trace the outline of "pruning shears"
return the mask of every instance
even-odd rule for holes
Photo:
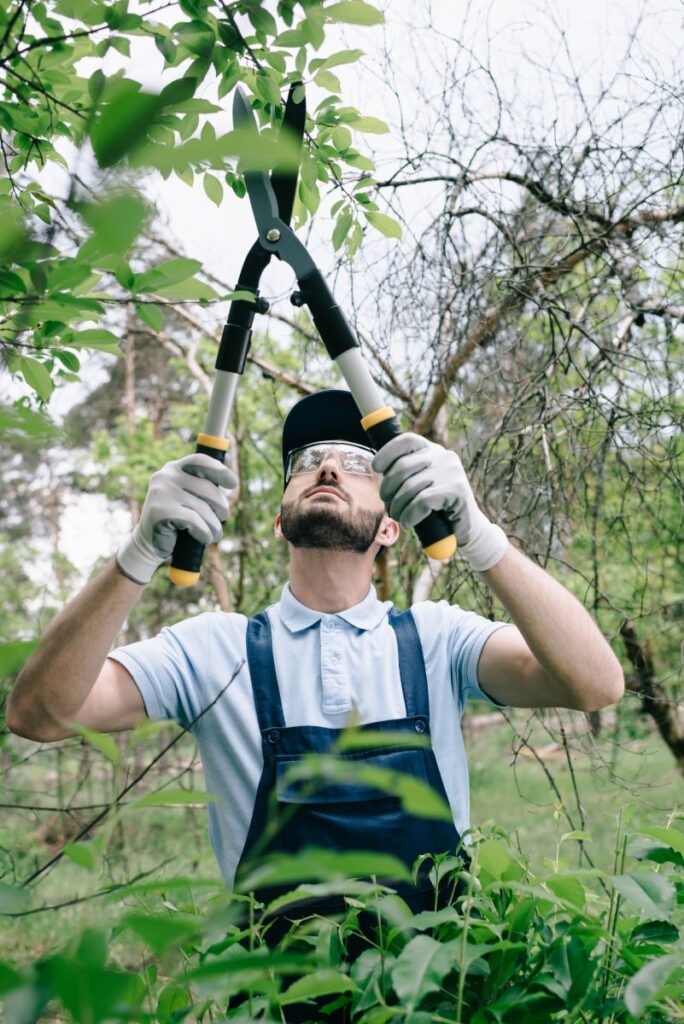
[[[260,278],[273,255],[289,264],[295,272],[299,290],[292,295],[293,305],[308,307],[321,338],[332,360],[337,364],[362,415],[361,422],[372,447],[378,450],[401,432],[395,412],[385,402],[362,356],[358,341],[311,256],[290,226],[299,171],[288,164],[287,168],[276,166],[270,175],[264,172],[246,170],[244,175],[248,196],[259,233],[244,262],[237,282],[237,292],[250,292],[254,300],[238,297],[232,301],[222,335],[215,366],[216,373],[204,429],[197,437],[196,450],[223,462],[229,446],[226,434],[239,379],[243,371],[250,346],[254,316],[268,311],[268,303],[259,294]],[[452,525],[442,512],[433,512],[415,527],[425,553],[434,559],[447,560],[457,549]],[[183,530],[178,536],[171,563],[170,577],[177,585],[188,586],[197,581],[205,547]],[[293,143],[301,150],[305,124],[306,110],[301,84],[290,87],[281,129],[291,148]],[[238,86],[235,91],[233,106],[234,127],[256,136],[258,132],[256,118],[242,89]]]

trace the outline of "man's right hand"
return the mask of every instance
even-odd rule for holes
[[[237,486],[237,477],[227,466],[207,455],[195,453],[167,463],[151,477],[140,519],[132,533],[117,552],[116,561],[121,572],[131,580],[142,585],[147,584],[160,564],[172,555],[179,530],[187,530],[193,538],[203,545],[218,542],[222,536],[222,523],[228,515],[228,502],[221,488],[232,490]]]

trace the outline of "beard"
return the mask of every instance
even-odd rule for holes
[[[307,511],[297,507],[295,502],[283,502],[281,508],[281,531],[286,540],[296,548],[314,548],[365,553],[374,541],[385,514],[384,508],[377,512],[364,509],[348,510],[343,514],[324,506],[310,507]]]

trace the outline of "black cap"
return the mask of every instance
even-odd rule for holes
[[[295,449],[320,441],[341,440],[364,446],[375,450],[360,423],[362,417],[353,397],[349,391],[338,389],[331,389],[309,395],[295,404],[289,412],[283,425],[282,444],[283,466],[285,471],[289,455]]]

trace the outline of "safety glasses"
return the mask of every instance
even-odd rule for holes
[[[285,477],[285,484],[294,475],[316,471],[327,456],[333,453],[336,460],[344,472],[369,476],[375,475],[371,465],[376,451],[350,442],[338,441],[327,441],[314,443],[293,450],[290,454],[288,459]]]

